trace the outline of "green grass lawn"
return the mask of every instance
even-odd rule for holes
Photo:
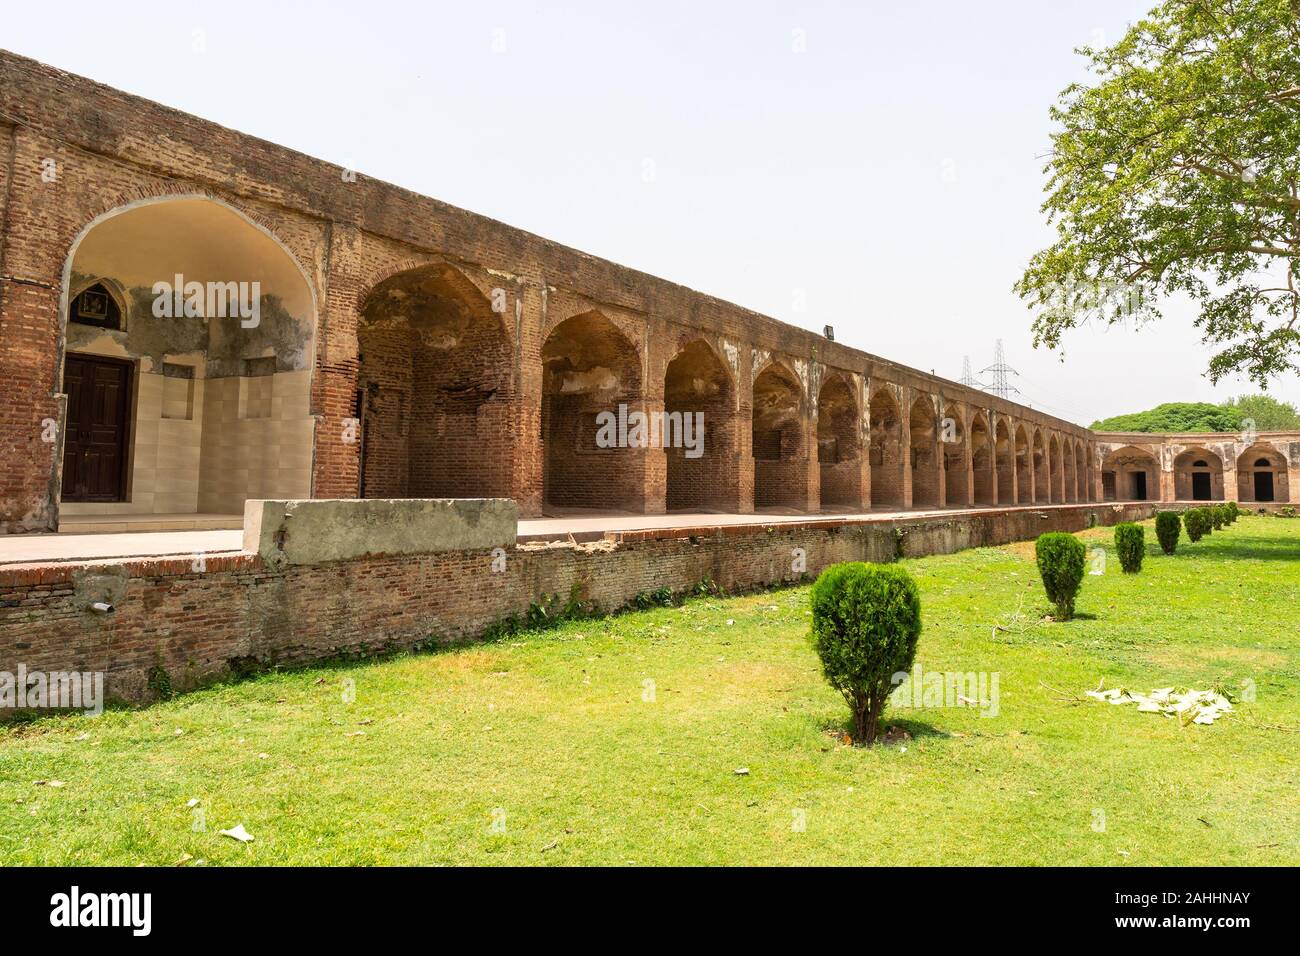
[[[922,589],[924,625],[917,659],[926,670],[998,672],[1001,710],[994,718],[968,707],[892,710],[889,720],[912,736],[867,751],[843,745],[848,709],[823,680],[808,641],[807,587],[591,620],[439,653],[270,675],[100,717],[53,717],[0,729],[0,862],[7,864],[852,864],[1294,864],[1300,860],[1300,519],[1247,517],[1169,558],[1160,554],[1148,521],[1146,564],[1140,576],[1121,575],[1109,528],[1080,535],[1108,552],[1105,575],[1085,577],[1077,621],[1052,624],[1029,544],[903,562]],[[1256,698],[1213,726],[1183,726],[1173,719],[1082,698],[1101,681],[1142,691],[1169,685],[1254,687]],[[256,838],[247,845],[217,834],[239,823]]]

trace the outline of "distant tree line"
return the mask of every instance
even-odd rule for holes
[[[1248,418],[1256,431],[1300,430],[1300,413],[1295,406],[1264,395],[1235,397],[1221,404],[1176,402],[1163,404],[1145,411],[1116,416],[1093,422],[1091,428],[1098,431],[1154,433],[1171,432],[1233,432],[1242,430]]]

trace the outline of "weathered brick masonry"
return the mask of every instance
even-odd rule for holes
[[[162,666],[178,689],[247,665],[298,664],[347,652],[369,652],[427,641],[472,638],[508,616],[525,614],[531,604],[557,594],[561,603],[573,596],[607,610],[619,609],[638,595],[665,587],[682,592],[707,578],[731,591],[801,578],[793,569],[794,548],[804,549],[809,576],[839,560],[887,561],[1026,539],[1048,530],[1070,530],[1150,517],[1154,505],[1124,505],[1008,511],[974,511],[946,517],[864,522],[860,520],[619,533],[595,544],[522,546],[508,553],[505,572],[493,571],[490,551],[376,557],[274,570],[253,554],[209,558],[200,573],[189,558],[0,569],[0,669],[104,671],[110,693],[129,700],[144,697],[149,670]],[[112,603],[117,610],[107,616],[88,610],[96,599]]]
[[[823,497],[835,508],[1088,501],[1098,498],[1092,437],[1081,427],[878,357],[748,310],[9,53],[0,52],[0,375],[8,399],[0,411],[0,528],[12,532],[54,530],[62,504],[65,354],[90,352],[131,361],[141,381],[166,362],[191,362],[208,395],[194,481],[168,451],[183,426],[140,411],[132,424],[133,478],[120,502],[96,505],[98,512],[173,510],[196,483],[198,510],[236,511],[242,498],[419,495],[509,495],[527,517],[551,507],[615,508],[648,513],[703,506],[744,513],[771,504],[816,513]],[[156,321],[131,298],[149,286],[128,271],[150,276],[141,241],[187,225],[167,208],[198,199],[228,210],[218,245],[254,244],[261,229],[281,246],[258,261],[271,271],[286,256],[308,292],[293,319],[310,337],[288,356],[272,322],[262,332],[203,346],[188,342],[142,354],[136,340]],[[277,345],[278,372],[309,374],[305,453],[274,470],[260,444],[235,434],[285,436],[290,425],[249,425],[244,395],[256,392],[238,362],[261,361],[266,343]],[[593,448],[593,415],[622,403],[647,412],[704,411],[708,438],[705,459],[689,459],[672,448]],[[1031,472],[1057,466],[1044,455],[1026,464],[1025,481],[994,482],[994,467],[1012,468],[987,448],[994,434],[1021,430],[1088,463],[1052,493]],[[133,331],[70,336],[68,299],[96,279],[120,296]],[[942,449],[940,419],[956,421],[958,438]],[[42,440],[46,419],[60,425],[58,442]],[[222,388],[239,389],[238,418]],[[141,464],[142,449],[160,460],[156,471]],[[359,441],[347,424],[360,418]]]

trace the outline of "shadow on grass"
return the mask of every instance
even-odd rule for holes
[[[1177,558],[1184,555],[1197,556],[1214,560],[1233,561],[1245,560],[1286,561],[1300,561],[1300,545],[1293,539],[1261,539],[1268,541],[1278,541],[1277,547],[1255,545],[1245,546],[1234,542],[1230,539],[1214,540],[1203,538],[1200,542],[1184,545],[1180,543],[1180,547],[1173,557]]]
[[[900,710],[887,706],[881,720],[881,725],[885,728],[884,735],[876,741],[875,746],[886,746],[905,742],[906,737],[898,736],[889,739],[890,732],[904,731],[911,739],[934,738],[951,738],[951,733],[913,719],[898,717]],[[851,718],[841,719],[824,719],[819,725],[819,730],[824,734],[841,742],[850,737],[853,726]]]

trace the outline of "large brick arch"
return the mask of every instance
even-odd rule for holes
[[[1150,500],[1158,498],[1160,469],[1157,459],[1147,450],[1130,444],[1108,451],[1100,465],[1103,499],[1107,501]]]
[[[1174,487],[1173,494],[1174,500],[1184,501],[1199,500],[1225,501],[1224,462],[1219,454],[1203,446],[1192,446],[1175,455],[1172,462]]]
[[[1031,451],[1033,490],[1033,503],[1042,504],[1049,503],[1051,499],[1051,485],[1047,446],[1041,428],[1033,428]]]
[[[82,369],[112,361],[121,369],[120,392],[127,409],[120,417],[121,468],[110,494],[90,483],[103,477],[104,451],[75,443],[67,427],[55,484],[62,514],[138,515],[188,513],[241,514],[248,498],[310,497],[315,423],[310,411],[319,322],[318,290],[310,272],[281,237],[244,209],[206,191],[166,192],[158,189],[97,214],[76,233],[61,271],[56,388],[74,396],[91,387]],[[70,320],[72,298],[91,283],[116,290],[121,322],[111,331]],[[159,291],[158,283],[174,284],[178,275],[185,288],[177,291],[196,311],[178,310],[172,296]],[[259,309],[251,323],[230,310],[239,296]],[[72,407],[64,424],[71,427],[78,412]]]
[[[945,502],[948,506],[963,507],[967,505],[970,497],[972,477],[970,470],[971,439],[963,408],[955,402],[949,402],[943,406],[940,433],[940,447],[945,493]]]
[[[817,443],[817,460],[819,480],[819,498],[822,511],[831,508],[861,509],[865,505],[864,470],[862,439],[862,413],[859,406],[857,385],[848,374],[837,370],[832,370],[823,376],[818,388],[816,403]]]
[[[924,393],[913,400],[908,410],[909,434],[909,447],[908,463],[911,475],[911,506],[916,507],[937,507],[941,504],[942,484],[942,466],[939,447],[940,437],[938,414],[934,398]]]
[[[1245,502],[1288,502],[1292,500],[1292,492],[1289,479],[1287,457],[1275,446],[1269,442],[1257,441],[1246,448],[1238,455],[1236,466],[1238,481],[1238,500]]]
[[[905,455],[903,444],[903,423],[897,387],[883,382],[872,389],[869,404],[870,432],[869,457],[871,497],[871,507],[899,509],[903,506]]]
[[[736,383],[725,360],[705,337],[696,336],[680,344],[665,366],[663,392],[665,414],[663,440],[666,463],[666,508],[670,510],[711,511],[735,511],[740,508],[739,446]],[[689,439],[701,442],[697,448],[689,447]],[[703,435],[698,433],[698,423],[703,424]]]
[[[1016,504],[1025,504],[1034,502],[1033,460],[1031,456],[1028,432],[1024,424],[1017,424],[1014,431],[1014,447],[1016,498]]]
[[[755,370],[752,392],[751,447],[754,464],[754,506],[798,510],[808,508],[807,485],[809,470],[809,415],[802,381],[790,365],[780,359],[770,358]]]
[[[489,296],[461,270],[444,261],[431,261],[387,276],[368,291],[359,307],[357,416],[360,420],[361,497],[503,497],[511,494],[514,443],[511,437],[514,401],[513,357],[510,332]]]
[[[970,448],[973,503],[977,505],[993,505],[997,499],[996,447],[994,437],[989,425],[988,417],[983,410],[973,410],[970,423]]]
[[[643,408],[642,356],[635,343],[601,310],[591,309],[549,326],[541,352],[543,375],[541,422],[543,449],[543,490],[546,507],[561,509],[638,510],[644,509],[646,449],[622,444],[607,448],[598,444],[603,413],[619,417],[621,408],[628,414]]]

